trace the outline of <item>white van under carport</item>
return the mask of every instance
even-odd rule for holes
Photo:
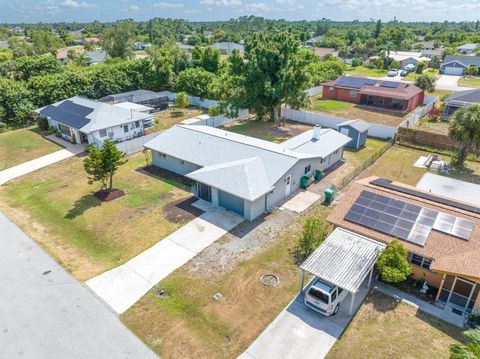
[[[349,314],[353,314],[355,296],[366,277],[369,276],[368,287],[370,287],[373,270],[381,251],[385,248],[384,244],[341,228],[336,228],[324,241],[301,265],[301,293],[304,293],[305,303],[308,307],[320,313],[328,316],[336,313],[339,309],[342,300],[347,296],[348,291],[351,295]],[[305,271],[316,277],[310,283],[305,290],[304,285]]]

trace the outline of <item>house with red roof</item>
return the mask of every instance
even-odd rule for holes
[[[424,91],[420,88],[413,84],[401,82],[379,80],[362,77],[342,76],[333,81],[323,83],[323,98],[354,103],[365,106],[378,108],[399,113],[405,113],[410,111],[423,104],[424,100]]]

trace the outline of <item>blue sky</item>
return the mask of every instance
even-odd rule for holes
[[[448,20],[452,21],[477,20],[480,16],[480,0],[308,0],[304,1],[286,0],[173,0],[51,0],[0,0],[0,23],[27,22],[70,22],[74,21],[81,22],[96,20],[107,21],[128,18],[139,20],[145,20],[155,17],[183,18],[190,20],[223,20],[251,14],[271,18],[281,18],[289,20],[313,20],[325,17],[334,20],[374,19],[391,20],[395,15],[399,20],[410,21],[439,21]]]

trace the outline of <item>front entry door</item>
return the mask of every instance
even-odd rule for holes
[[[197,182],[198,197],[201,199],[211,202],[211,187],[205,184]]]
[[[285,194],[287,197],[290,193],[291,189],[291,184],[292,176],[290,175],[288,175],[285,180],[286,181]]]

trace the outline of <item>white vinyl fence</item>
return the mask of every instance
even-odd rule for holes
[[[116,144],[117,149],[118,149],[123,152],[127,155],[130,155],[138,152],[143,151],[144,147],[143,146],[144,144],[152,139],[157,136],[160,132],[156,133],[155,133],[147,135],[123,142],[119,143]]]
[[[403,122],[398,126],[400,127],[413,128],[416,124],[417,121],[429,113],[436,106],[438,99],[438,97],[432,96],[426,96],[424,102],[424,106],[415,110],[412,114],[405,118]]]
[[[318,125],[329,128],[337,129],[339,123],[340,124],[348,119],[328,116],[318,113],[306,111],[282,108],[282,117],[289,120],[314,125]],[[368,136],[384,139],[392,139],[395,135],[398,128],[377,124],[371,124],[371,126],[368,130]]]

